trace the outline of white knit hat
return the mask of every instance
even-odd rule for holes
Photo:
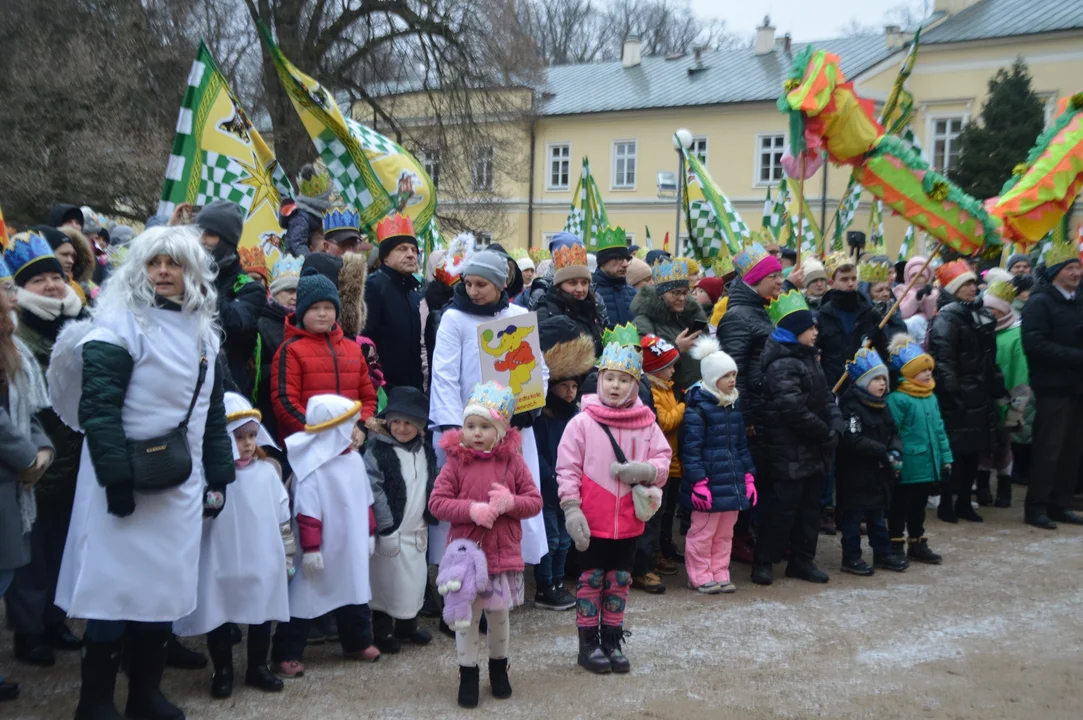
[[[703,337],[696,341],[691,351],[692,357],[700,361],[700,366],[703,385],[713,393],[717,392],[717,381],[730,372],[737,372],[738,368],[732,357],[721,350],[719,343],[715,338]]]

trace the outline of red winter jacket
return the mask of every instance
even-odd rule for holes
[[[278,425],[279,439],[283,440],[291,434],[304,430],[307,402],[313,395],[334,394],[362,403],[361,420],[365,421],[374,415],[377,407],[377,396],[370,381],[368,369],[361,349],[353,339],[345,339],[341,328],[337,323],[329,333],[316,334],[297,327],[295,313],[286,317],[284,339],[276,352],[272,362],[270,384],[272,405]]]
[[[522,532],[520,520],[536,516],[542,509],[542,499],[521,453],[522,439],[518,430],[510,429],[503,441],[490,453],[484,454],[461,446],[461,429],[443,433],[440,445],[446,452],[447,460],[436,480],[430,497],[429,508],[435,518],[450,522],[448,541],[467,538],[480,543],[487,560],[489,575],[524,570],[521,548]],[[508,485],[514,497],[514,507],[507,513],[498,517],[491,530],[475,525],[468,512],[473,502],[489,503],[489,491],[493,483]]]

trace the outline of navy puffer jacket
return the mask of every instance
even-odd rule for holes
[[[745,473],[755,475],[756,471],[748,448],[746,429],[738,402],[728,406],[720,406],[716,397],[696,383],[685,397],[687,405],[680,431],[680,458],[683,470],[679,497],[682,508],[692,510],[691,497],[692,486],[707,477],[712,499],[711,512],[747,510],[750,506],[745,485]]]
[[[636,315],[631,309],[631,304],[637,292],[632,286],[628,285],[624,278],[611,278],[598,267],[593,274],[593,289],[595,293],[603,302],[608,316],[606,325],[608,329],[634,321]]]

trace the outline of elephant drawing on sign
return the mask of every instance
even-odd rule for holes
[[[536,365],[536,360],[529,344],[525,342],[525,338],[535,328],[510,325],[505,329],[495,334],[496,346],[492,345],[494,334],[491,330],[485,330],[482,334],[482,350],[487,354],[499,359],[493,365],[498,372],[509,372],[509,386],[517,397],[521,392],[522,388],[529,380]]]

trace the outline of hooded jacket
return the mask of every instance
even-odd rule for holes
[[[690,297],[682,313],[673,313],[653,286],[645,286],[637,294],[631,305],[632,311],[635,315],[635,326],[641,336],[648,334],[655,334],[676,346],[676,338],[683,330],[690,330],[693,323],[698,320],[706,324],[707,317],[702,307]],[[682,353],[677,362],[673,380],[681,395],[700,379],[700,363],[687,353]]]
[[[748,446],[746,428],[738,402],[722,407],[716,396],[696,384],[689,393],[680,434],[681,460],[683,469],[679,499],[681,506],[688,510],[693,510],[691,499],[692,486],[707,478],[712,500],[710,512],[741,511],[750,508],[745,481],[745,474],[757,474]]]
[[[934,372],[935,391],[954,455],[984,452],[993,447],[999,422],[996,400],[1007,396],[1001,372],[996,363],[995,320],[978,299],[965,305],[946,292],[939,296],[940,312],[931,323],[927,338],[927,347],[936,364]]]
[[[278,438],[277,424],[271,399],[272,365],[278,349],[285,339],[285,320],[293,311],[277,302],[273,298],[269,298],[266,306],[258,321],[260,356],[260,368],[259,381],[256,391],[256,404],[262,415],[262,422],[272,437]]]
[[[546,506],[553,507],[559,506],[556,471],[559,446],[568,423],[578,414],[580,408],[574,403],[567,403],[553,392],[549,392],[546,398],[546,405],[533,427],[538,456],[541,491]]]
[[[925,286],[921,284],[916,284],[900,303],[899,311],[904,321],[916,314],[920,314],[928,320],[932,320],[938,311],[940,290],[930,284],[929,293],[918,299],[918,294]],[[893,287],[893,293],[897,299],[902,297],[907,286],[925,263],[926,257],[915,257],[906,262],[904,273],[904,284]]]
[[[824,297],[817,314],[819,333],[816,344],[821,352],[821,363],[828,382],[832,388],[845,371],[845,365],[863,345],[864,339],[869,338],[882,357],[888,357],[883,333],[878,327],[881,319],[870,300],[860,292],[844,293],[832,289]],[[854,323],[851,331],[847,332],[842,314],[848,310],[854,313]]]
[[[758,426],[761,421],[759,416],[762,405],[762,387],[763,377],[761,357],[766,341],[775,329],[766,312],[768,301],[763,298],[751,287],[738,279],[731,283],[727,310],[719,322],[717,335],[721,348],[734,359],[738,367],[737,388],[741,396],[745,425]]]
[[[445,285],[437,279],[429,282],[424,292],[424,299],[428,312],[424,330],[424,345],[427,358],[427,367],[431,369],[433,365],[433,353],[435,348],[437,332],[444,313],[454,295],[453,288]]]
[[[576,323],[582,333],[591,337],[595,350],[595,357],[600,357],[603,349],[602,338],[604,331],[608,325],[606,307],[598,301],[596,295],[591,291],[583,301],[576,300],[555,285],[550,287],[536,308],[539,324],[552,317],[567,316]]]
[[[267,304],[267,293],[260,284],[254,281],[242,269],[235,253],[230,261],[220,268],[215,282],[218,293],[219,322],[225,339],[222,346],[230,376],[242,395],[251,396],[255,378],[252,366],[259,334],[259,320]]]
[[[1043,283],[1033,291],[1022,312],[1022,341],[1029,368],[1030,387],[1037,393],[1083,395],[1083,293],[1077,290],[1075,299],[1068,300],[1052,283]]]
[[[925,397],[917,397],[898,390],[887,395],[887,404],[900,435],[903,451],[903,468],[900,483],[911,484],[941,482],[941,468],[946,464],[953,462],[953,456],[936,397],[932,395]]]
[[[507,572],[521,572],[524,568],[521,548],[522,534],[521,521],[541,513],[542,499],[521,452],[522,436],[513,427],[490,453],[483,453],[461,446],[462,430],[447,431],[441,438],[440,445],[445,451],[447,459],[435,482],[429,501],[429,508],[435,519],[450,522],[448,541],[466,538],[479,543],[486,556],[489,575]],[[498,517],[491,530],[475,525],[469,515],[470,506],[475,502],[488,503],[492,484],[507,485],[514,497],[514,506],[510,511]]]
[[[420,313],[420,284],[414,276],[398,272],[382,264],[366,281],[364,295],[368,315],[361,333],[373,341],[380,355],[388,390],[398,386],[411,386],[423,391],[425,383],[422,368],[422,335]]]
[[[373,509],[377,532],[383,536],[391,535],[400,528],[407,503],[407,486],[401,462],[395,448],[410,452],[416,459],[419,452],[424,456],[427,473],[425,492],[425,509],[423,515],[427,524],[434,525],[438,523],[427,507],[437,477],[436,458],[432,444],[422,432],[409,445],[404,445],[389,434],[375,432],[363,455],[374,498]]]
[[[608,319],[604,321],[608,329],[634,321],[636,313],[632,308],[632,304],[637,294],[637,290],[627,283],[625,278],[613,278],[608,275],[599,267],[594,272],[592,278],[594,293],[600,297],[608,315]]]
[[[858,386],[851,386],[841,398],[840,407],[843,425],[836,457],[837,508],[851,510],[878,509],[886,510],[890,501],[890,490],[897,480],[887,453],[894,451],[903,456],[903,444],[891,413],[887,406],[887,398],[874,398]]]

